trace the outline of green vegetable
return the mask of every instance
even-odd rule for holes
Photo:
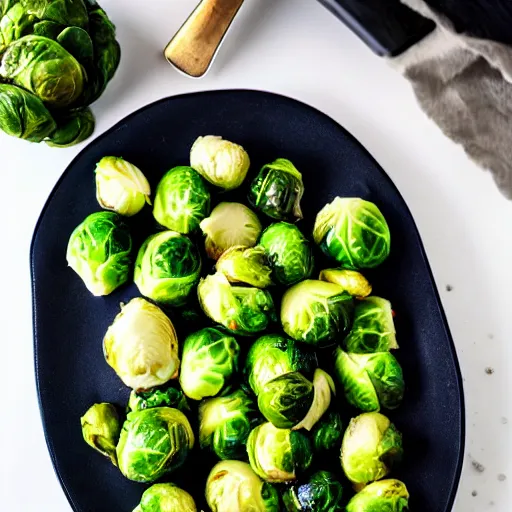
[[[82,64],[87,64],[89,60],[93,58],[94,54],[94,46],[91,38],[87,31],[79,27],[72,26],[74,27],[68,27],[58,34],[56,39],[59,44],[78,60],[78,62]]]
[[[319,279],[323,281],[330,282],[342,287],[344,291],[357,298],[363,298],[369,296],[372,292],[372,287],[368,280],[360,273],[354,270],[340,269],[328,269],[320,271]]]
[[[240,348],[235,338],[214,328],[206,328],[188,336],[184,342],[182,358],[182,365],[180,375],[180,384],[184,393],[193,400],[200,400],[206,397],[212,397],[218,395],[227,385],[238,368],[238,360]]]
[[[31,31],[36,20],[34,16],[29,14],[25,8],[19,3],[11,2],[11,7],[6,10],[0,17],[0,54],[4,53],[9,44]]]
[[[166,173],[157,186],[153,214],[158,223],[171,230],[184,234],[192,233],[198,229],[200,223],[210,212],[210,194],[202,177],[190,167],[180,166],[172,169]]]
[[[346,508],[346,512],[404,512],[408,510],[409,493],[403,482],[392,479],[375,482],[367,486],[351,499]]]
[[[264,166],[251,184],[248,198],[251,205],[255,208],[261,211],[270,217],[279,220],[285,220],[302,219],[302,213],[300,204],[304,191],[304,187],[301,174],[289,160],[281,158],[271,163]]]
[[[198,512],[194,500],[190,494],[182,489],[171,483],[161,483],[155,484],[150,487],[143,493],[140,504],[135,508],[133,512]]]
[[[381,352],[373,354],[349,354],[338,348],[336,352],[335,368],[337,377],[344,389],[347,400],[354,406],[366,412],[379,411],[381,407],[388,409],[394,409],[399,406],[403,398],[405,385],[401,366],[393,355],[388,352]]]
[[[288,286],[296,283],[311,276],[313,270],[314,262],[312,247],[310,243],[295,225],[284,222],[280,222],[271,225],[265,230],[261,236],[259,243],[267,252],[275,280],[284,285]]]
[[[117,456],[119,468],[125,477],[133,481],[146,483],[155,481],[181,467],[194,445],[194,435],[189,422],[184,414],[178,410],[166,407],[158,407],[129,413],[127,419],[123,425],[119,442],[117,446]]]
[[[363,414],[352,419],[344,435],[342,443],[341,456],[342,467],[348,479],[355,484],[366,484],[387,477],[394,464],[399,463],[403,455],[402,438],[400,433],[387,417],[378,413],[372,412]]]
[[[128,411],[138,411],[151,408],[160,407],[168,407],[175,408],[186,414],[190,409],[186,397],[182,391],[174,387],[169,386],[161,389],[152,389],[148,391],[138,391],[132,390],[130,394],[128,406]]]
[[[316,219],[313,233],[315,241],[327,255],[339,262],[342,267],[355,270],[359,269],[376,267],[386,260],[390,252],[390,232],[386,221],[379,209],[374,203],[357,198],[344,198],[336,197],[332,203],[326,205],[319,213]]]
[[[131,260],[132,240],[129,230],[117,214],[109,212],[98,212],[90,215],[73,231],[68,242],[66,258],[69,266],[79,275],[90,292],[96,296],[108,295],[128,280],[131,267]]]
[[[64,148],[78,144],[90,137],[94,130],[95,124],[95,120],[91,110],[88,108],[74,111],[62,117],[56,116],[57,124],[57,129],[45,141],[48,146]]]
[[[173,231],[165,231],[151,236],[142,244],[136,260],[135,267],[134,281],[141,293],[145,296],[159,303],[177,306],[185,304],[199,280],[201,268],[201,260],[199,252],[190,239],[185,236]]]
[[[320,454],[324,455],[335,451],[339,453],[343,434],[343,428],[341,417],[338,411],[331,407],[317,423],[313,428],[311,432],[312,443],[314,452]]]
[[[337,477],[333,473],[326,471],[317,471],[305,483],[295,483],[290,487],[284,491],[283,499],[287,512],[345,512],[342,503],[343,488]]]
[[[106,361],[116,372],[125,385],[135,390],[144,390],[164,384],[171,379],[177,378],[180,361],[178,355],[178,341],[175,329],[171,321],[158,307],[142,298],[134,298],[128,304],[124,305],[112,324],[108,329],[103,341],[103,347]]]
[[[353,298],[337,285],[321,281],[311,280],[306,280],[288,289],[283,297],[281,307],[281,321],[285,332],[294,339],[308,343],[317,347],[325,347],[333,344],[347,333],[352,321],[353,307]]]
[[[271,485],[263,481],[256,475],[248,464],[243,461],[222,461],[215,465],[208,478],[206,488],[206,497],[208,505],[212,512],[280,512],[278,491]]]
[[[20,0],[21,5],[26,9],[28,13],[33,15],[42,20],[49,20],[64,25],[76,26],[86,28],[88,19],[85,3],[81,0]]]

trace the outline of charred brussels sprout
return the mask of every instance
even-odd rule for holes
[[[354,270],[340,269],[328,269],[321,271],[319,278],[322,281],[330,282],[342,287],[344,291],[357,298],[364,298],[371,294],[372,290],[372,287],[368,280],[360,273]]]
[[[313,428],[311,435],[313,448],[315,453],[325,454],[335,450],[339,453],[340,448],[343,435],[343,426],[340,413],[338,411],[331,407]]]
[[[166,173],[157,186],[153,214],[158,223],[171,230],[184,234],[192,233],[198,229],[201,221],[210,213],[210,194],[202,177],[190,167],[180,166],[172,169]]]
[[[140,504],[135,508],[133,512],[198,512],[194,500],[190,494],[182,489],[171,483],[161,483],[155,484],[150,487],[143,493]]]
[[[405,485],[400,481],[391,479],[375,482],[367,486],[351,499],[346,508],[346,512],[405,512],[408,508],[409,494]]]
[[[244,283],[259,288],[265,288],[272,285],[271,271],[265,249],[260,246],[252,248],[237,246],[229,249],[220,257],[216,264],[216,270],[224,274],[231,283]]]
[[[302,213],[300,204],[304,191],[304,187],[301,174],[289,160],[281,158],[269,164],[263,166],[258,175],[251,184],[249,195],[249,201],[253,207],[261,211],[270,217],[279,220],[298,220],[302,218]]]
[[[128,411],[138,411],[151,408],[160,407],[168,407],[175,408],[185,413],[189,411],[190,409],[187,399],[183,392],[177,388],[168,386],[168,387],[160,389],[152,389],[148,391],[138,391],[133,390],[130,394],[128,406]]]

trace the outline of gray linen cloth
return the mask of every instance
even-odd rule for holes
[[[438,24],[437,29],[422,41],[403,54],[390,60],[390,64],[402,72],[411,83],[421,107],[440,127],[447,136],[463,146],[468,155],[481,166],[491,172],[499,188],[506,197],[512,200],[512,48],[497,42],[474,38],[467,35],[455,33],[449,20],[432,11],[423,0],[400,0]]]

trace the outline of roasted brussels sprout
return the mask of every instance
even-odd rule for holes
[[[206,490],[206,497],[208,505],[212,512],[279,512],[280,508],[278,492],[273,486],[263,481],[258,477],[247,463],[239,461],[220,461],[211,471],[207,481]]]
[[[405,512],[408,508],[409,494],[405,485],[400,481],[391,479],[375,482],[367,486],[363,489],[351,499],[346,508],[346,512]]]
[[[132,390],[130,394],[128,405],[128,411],[138,411],[151,408],[160,407],[168,407],[175,408],[185,413],[189,411],[190,408],[184,392],[174,387],[168,386],[167,387],[159,389],[158,388],[147,391],[138,391]]]
[[[257,215],[243,204],[230,202],[222,202],[214,208],[209,217],[200,222],[200,228],[206,237],[205,244],[205,249],[208,256],[215,260],[219,259],[222,254],[230,248],[236,246],[253,247],[256,243],[261,233],[262,227]]]
[[[202,177],[191,167],[180,166],[172,169],[165,174],[157,186],[155,197],[153,214],[158,223],[171,230],[184,234],[192,233],[198,229],[201,221],[210,213],[210,194]]]
[[[152,235],[144,242],[139,251],[135,265],[134,281],[141,293],[155,302],[175,306],[180,306],[186,303],[191,293],[199,280],[201,268],[201,258],[198,250],[189,238],[174,231],[166,231]]]
[[[374,203],[358,198],[344,198],[336,197],[332,203],[326,205],[319,213],[316,219],[313,233],[315,241],[327,255],[339,262],[342,267],[353,270],[376,267],[386,260],[390,252],[390,232],[386,221],[380,210]]]
[[[76,110],[61,116],[55,116],[57,124],[56,130],[44,141],[49,147],[65,148],[70,147],[80,143],[90,137],[94,131],[95,125],[95,119],[92,112],[88,107],[80,110]]]
[[[124,476],[133,481],[145,483],[153,482],[179,468],[185,461],[194,444],[194,435],[189,422],[185,415],[177,409],[165,407],[159,407],[138,411],[130,412],[122,428],[120,439],[117,448],[117,456],[119,467]]]
[[[334,451],[339,452],[341,447],[341,443],[343,435],[342,421],[340,413],[331,406],[331,407],[314,426],[311,432],[312,445],[315,453],[324,454]]]
[[[224,274],[231,283],[244,283],[259,288],[265,288],[272,285],[271,271],[265,249],[260,246],[252,248],[237,246],[229,249],[219,258],[216,264],[216,270]]]
[[[132,240],[129,230],[117,214],[110,212],[99,212],[89,215],[73,232],[69,240],[66,257],[69,266],[79,275],[90,292],[96,296],[108,295],[128,280],[131,268],[131,260]]]
[[[342,467],[348,479],[355,484],[366,484],[384,478],[390,471],[394,464],[400,462],[403,452],[401,434],[386,416],[374,412],[362,414],[352,419],[344,435],[342,443],[341,456]]]
[[[142,298],[134,298],[128,304],[124,305],[112,324],[108,329],[103,341],[104,354],[107,362],[116,372],[125,384],[135,390],[143,390],[164,384],[170,380],[177,377],[180,363],[178,355],[178,340],[173,324],[169,319],[158,307]]]
[[[285,332],[294,339],[305,342],[320,348],[334,344],[337,340],[348,332],[352,321],[353,307],[353,298],[337,285],[321,281],[311,280],[306,280],[288,289],[283,297],[281,307],[281,321]]]
[[[314,262],[312,247],[310,243],[295,225],[284,222],[280,222],[271,225],[262,233],[259,243],[267,252],[270,263],[273,270],[273,275],[276,281],[284,285],[288,286],[296,283],[311,276],[313,270]]]
[[[287,429],[278,429],[269,422],[260,425],[251,431],[247,443],[247,450],[251,467],[255,473],[266,481],[275,483],[295,481],[298,474],[307,470],[312,463],[312,452],[309,438],[300,432]]]
[[[199,407],[199,440],[201,448],[213,451],[221,460],[243,460],[247,457],[246,448],[247,439],[252,429],[260,422],[257,408],[253,400],[240,389],[228,395],[202,401]]]
[[[337,477],[333,473],[326,471],[317,471],[305,483],[295,483],[284,492],[283,499],[287,512],[345,512],[342,503],[343,488]]]
[[[135,508],[133,512],[198,512],[194,500],[190,494],[172,483],[161,483],[155,484],[150,487],[143,493],[140,504]]]
[[[401,366],[394,356],[388,352],[381,352],[373,354],[349,354],[338,348],[336,351],[335,370],[338,380],[344,388],[345,395],[349,403],[365,412],[379,411],[381,407],[388,409],[394,409],[399,406],[403,398],[405,385]]]
[[[114,465],[117,465],[116,448],[119,438],[121,430],[121,425],[118,414],[115,407],[109,403],[100,403],[92,405],[81,418],[82,433],[83,437],[87,444],[103,455],[109,458]]]
[[[277,319],[272,297],[268,291],[250,287],[232,286],[224,275],[218,272],[201,280],[198,286],[198,295],[201,306],[206,315],[214,321],[222,325],[233,333],[241,335],[252,335],[264,330]]]
[[[356,302],[354,312],[354,321],[350,332],[343,343],[347,351],[351,353],[370,353],[387,351],[398,348],[391,304],[388,300],[378,297],[371,296]]]
[[[218,136],[207,135],[203,137],[199,137],[194,143],[191,149],[190,156],[190,164],[201,176],[214,185],[227,190],[231,190],[239,187],[243,182],[249,169],[250,161],[248,154],[241,146],[232,142],[225,140]]]
[[[360,273],[354,270],[342,269],[325,269],[320,272],[319,280],[333,283],[342,287],[344,291],[357,298],[363,298],[369,296],[372,291],[372,287],[368,280]]]
[[[249,201],[252,206],[261,211],[270,217],[279,220],[297,220],[302,219],[302,213],[300,204],[304,191],[304,187],[301,174],[292,163],[288,159],[279,158],[273,162],[264,166],[251,184],[249,195]]]
[[[146,178],[140,169],[122,158],[110,156],[102,158],[98,163],[95,171],[96,179],[96,194],[98,202],[102,208],[114,211],[122,215],[130,217],[138,213],[146,203],[150,204],[150,197],[151,191],[150,186]]]
[[[235,338],[214,328],[206,328],[188,336],[183,344],[182,365],[180,375],[180,384],[185,395],[194,400],[200,400],[206,397],[212,397],[218,395],[228,384],[233,374],[238,368],[238,360],[240,348]]]

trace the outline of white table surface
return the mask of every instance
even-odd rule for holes
[[[248,0],[209,74],[201,80],[191,80],[172,70],[162,57],[162,49],[194,6],[196,0],[104,0],[103,4],[117,26],[123,53],[121,68],[101,99],[94,106],[98,135],[135,109],[165,96],[205,89],[230,88],[252,88],[274,91],[300,99],[326,112],[353,133],[372,153],[395,182],[412,211],[422,235],[458,351],[464,377],[467,411],[467,448],[455,512],[512,511],[512,441],[512,401],[509,394],[512,387],[512,205],[498,193],[489,175],[470,162],[461,149],[445,138],[436,126],[421,112],[406,81],[362,45],[343,25],[313,0]],[[29,244],[39,213],[61,173],[84,145],[62,151],[34,145],[0,135],[0,173],[4,186],[0,207],[2,214],[0,264],[3,287],[1,302],[0,381],[3,389],[0,411],[0,437],[2,444],[0,471],[0,510],[21,512],[65,512],[71,510],[53,471],[43,435],[38,409],[33,370]],[[484,471],[475,469],[472,460],[484,466]],[[495,369],[492,375],[485,373],[487,367]]]

